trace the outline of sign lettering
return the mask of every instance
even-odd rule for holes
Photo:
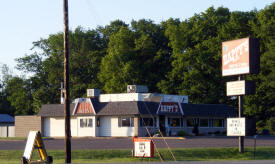
[[[245,118],[227,118],[227,136],[245,136]]]
[[[180,112],[180,108],[178,103],[176,102],[162,102],[160,105],[158,112],[165,113],[178,113]]]

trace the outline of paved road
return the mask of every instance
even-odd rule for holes
[[[238,141],[237,137],[188,137],[185,139],[168,139],[166,140],[168,144],[171,148],[184,148],[205,147],[238,147]],[[72,142],[72,150],[93,149],[128,149],[132,148],[132,138],[94,138],[73,138],[71,142]],[[24,150],[25,145],[27,141],[8,141],[0,140],[0,150]],[[64,139],[45,139],[44,142],[47,150],[59,150],[64,149]],[[259,137],[257,140],[257,146],[275,146],[275,137]],[[254,139],[251,137],[245,137],[245,147],[254,147]],[[158,148],[166,148],[165,142],[161,139],[155,139],[154,141]]]

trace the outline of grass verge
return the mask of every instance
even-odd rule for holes
[[[239,153],[237,148],[182,148],[178,149],[172,149],[177,161],[203,161],[226,160],[254,160],[254,153],[253,148],[246,148],[244,153]],[[156,151],[154,158],[146,158],[144,159],[131,157],[131,150],[122,150],[72,150],[72,163],[103,163],[120,162],[118,163],[127,162],[138,162],[161,161]],[[0,150],[0,163],[6,163],[8,164],[19,163],[21,157],[24,151],[18,150]],[[257,147],[255,159],[258,160],[270,160],[275,159],[275,147]],[[64,163],[64,150],[47,150],[48,155],[53,156],[54,163]],[[172,161],[173,159],[171,155],[167,149],[159,149],[160,152],[164,161]],[[33,160],[38,160],[38,153],[34,150]]]

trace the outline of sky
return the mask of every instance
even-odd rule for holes
[[[128,24],[133,20],[146,19],[153,20],[156,24],[171,18],[178,18],[182,21],[191,17],[196,13],[198,14],[205,11],[208,8],[212,6],[216,8],[221,6],[229,8],[230,11],[250,11],[255,9],[259,10],[275,1],[273,0],[68,0],[69,6],[69,28],[72,30],[81,25],[85,29],[93,29],[99,26],[104,26],[117,19],[121,20]],[[37,41],[42,38],[46,38],[51,34],[55,34],[59,32],[63,32],[63,0],[27,0],[23,1],[19,0],[2,0],[0,6],[0,64],[7,64],[12,71],[14,75],[21,75],[24,73],[15,69],[16,63],[15,59],[32,53],[31,49],[33,41]]]

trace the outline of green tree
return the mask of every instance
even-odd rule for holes
[[[17,59],[19,69],[32,74],[32,76],[28,79],[32,82],[33,100],[34,111],[37,112],[42,104],[55,103],[60,103],[60,84],[63,80],[63,63],[64,59],[63,54],[63,36],[61,32],[57,34],[51,35],[46,39],[42,39],[36,42],[34,42],[33,53]],[[101,88],[101,84],[97,78],[97,74],[99,70],[101,59],[106,54],[106,46],[101,33],[97,30],[83,30],[80,26],[70,33],[70,46],[69,44],[70,52],[70,94],[72,99],[84,96],[87,88]]]
[[[275,28],[275,2],[273,4],[258,12],[256,16],[256,20],[250,23],[255,36],[260,39],[260,51],[261,55],[260,60],[260,67],[261,67],[259,75],[253,75],[248,77],[249,80],[254,80],[256,83],[256,95],[245,96],[245,112],[247,115],[256,117],[258,120],[258,126],[262,127],[266,126],[266,121],[275,116],[275,72]]]
[[[136,78],[136,75],[133,69],[133,64],[134,64],[132,59],[134,58],[134,40],[135,38],[134,33],[127,28],[125,27],[121,27],[119,31],[116,33],[110,36],[110,40],[108,46],[108,51],[107,49],[108,54],[103,58],[101,63],[100,70],[98,77],[103,84],[104,81],[104,89],[107,93],[116,92],[121,92],[125,91],[126,85],[130,82],[135,83]]]
[[[26,80],[22,78],[17,77],[13,77],[7,82],[6,89],[7,95],[7,99],[10,101],[12,110],[13,111],[15,115],[20,115],[33,114],[32,97],[31,86],[31,82],[30,80]]]
[[[10,110],[11,106],[10,107],[10,103],[7,98],[6,87],[8,80],[12,78],[12,73],[9,67],[5,64],[0,64],[0,95],[0,113],[4,113],[13,115],[13,111]]]
[[[112,34],[109,39],[107,54],[103,59],[101,64],[100,71],[98,76],[101,82],[104,83],[104,89],[107,93],[118,92],[126,92],[126,85],[131,84],[143,84],[149,87],[150,92],[155,92],[159,91],[156,85],[165,75],[171,68],[170,63],[171,50],[168,46],[168,39],[164,35],[164,28],[160,25],[155,25],[152,21],[143,19],[138,21],[132,21],[131,27],[121,26],[118,32]]]
[[[166,79],[161,81],[157,86],[165,93],[187,94],[191,103],[229,103],[233,104],[236,102],[226,96],[225,87],[226,82],[233,78],[223,78],[221,75],[221,43],[224,41],[231,40],[238,37],[246,37],[250,35],[249,25],[247,25],[251,17],[253,17],[253,12],[231,12],[226,8],[220,7],[216,9],[210,7],[205,11],[190,18],[182,22],[170,19],[166,23],[166,35],[170,41],[169,45],[173,48],[173,53],[172,70],[166,75]],[[242,26],[243,23],[247,26]]]

